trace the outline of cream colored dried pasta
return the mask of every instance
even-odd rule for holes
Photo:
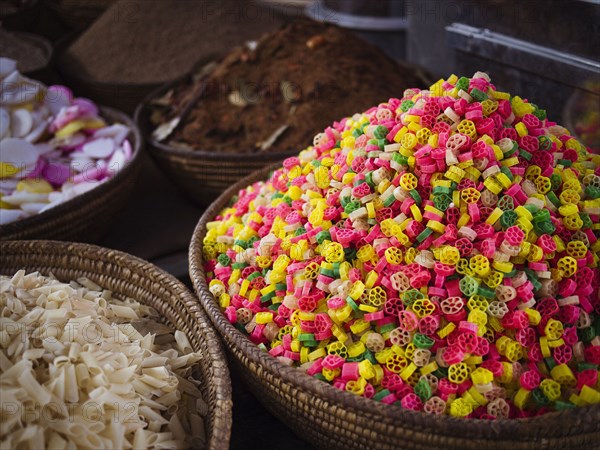
[[[0,276],[0,449],[24,448],[73,449],[129,448],[138,449],[180,449],[203,446],[206,442],[204,422],[208,409],[195,378],[190,376],[202,355],[194,352],[187,336],[157,321],[159,316],[155,310],[132,299],[119,299],[86,277],[64,284],[53,278],[20,270],[13,277]]]

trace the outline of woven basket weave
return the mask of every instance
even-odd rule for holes
[[[133,150],[132,159],[114,177],[89,191],[42,213],[0,226],[0,240],[31,239],[50,239],[93,242],[100,238],[109,228],[114,217],[125,204],[134,186],[141,164],[142,139],[136,126],[128,116],[118,111],[103,106],[100,110],[100,115],[110,123],[118,122],[127,125],[131,130],[129,137]]]
[[[209,207],[199,221],[192,238],[189,257],[191,278],[200,301],[224,341],[234,368],[265,407],[282,420],[300,437],[323,449],[428,449],[435,448],[472,450],[495,449],[526,450],[551,449],[600,448],[600,405],[552,413],[528,419],[487,421],[434,416],[380,403],[339,390],[294,368],[285,366],[267,353],[261,350],[227,320],[208,289],[203,269],[202,242],[206,232],[206,227],[239,190],[254,182],[266,179],[272,167],[255,173],[230,188]]]
[[[224,450],[229,447],[232,417],[231,412],[232,407],[230,378],[221,344],[209,321],[197,300],[178,280],[155,266],[138,258],[116,251],[90,245],[50,241],[9,241],[0,243],[0,273],[10,275],[21,269],[40,272],[45,275],[52,273],[61,281],[69,281],[84,276],[101,286],[121,296],[131,297],[156,309],[172,326],[186,333],[195,351],[200,351],[204,357],[198,363],[202,381],[200,388],[209,408],[205,421],[208,449]]]

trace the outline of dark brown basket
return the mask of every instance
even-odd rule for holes
[[[150,106],[152,100],[161,97],[185,79],[184,78],[166,84],[150,94],[138,107],[135,112],[134,119],[148,145],[149,152],[163,172],[175,183],[177,187],[193,201],[203,206],[208,206],[227,188],[253,172],[271,164],[281,161],[298,152],[252,154],[248,153],[230,154],[200,150],[191,150],[179,149],[167,144],[156,141],[152,136],[152,128],[149,118],[151,113]]]
[[[114,217],[125,204],[134,186],[141,163],[142,141],[139,131],[131,119],[126,115],[110,108],[100,107],[100,115],[110,123],[120,122],[130,127],[131,131],[129,135],[133,150],[132,159],[114,177],[89,191],[42,213],[0,226],[0,240],[31,239],[51,239],[93,242],[100,238],[109,228]]]
[[[202,382],[200,388],[209,408],[205,421],[208,449],[228,450],[231,430],[232,409],[230,377],[221,344],[209,321],[197,300],[182,283],[166,272],[143,260],[120,252],[91,245],[49,241],[8,241],[0,243],[0,273],[10,275],[21,269],[29,271],[40,271],[43,275],[53,274],[62,281],[69,281],[81,277],[86,277],[101,286],[121,296],[131,297],[156,309],[172,326],[186,333],[195,351],[201,352],[204,356],[198,363]]]
[[[200,219],[192,238],[189,257],[190,275],[200,301],[225,343],[233,366],[257,398],[270,411],[284,422],[300,437],[323,449],[427,449],[438,448],[464,450],[501,449],[518,450],[600,448],[600,405],[552,413],[528,419],[487,421],[475,419],[460,419],[446,416],[440,417],[412,411],[374,401],[343,391],[310,376],[298,369],[286,366],[266,352],[262,351],[228,321],[208,289],[203,267],[202,245],[207,223],[213,220],[239,190],[254,182],[266,179],[271,167],[255,173],[230,188],[211,205]]]

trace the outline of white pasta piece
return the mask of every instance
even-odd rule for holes
[[[7,348],[11,341],[11,337],[7,331],[6,330],[2,330],[1,332],[0,330],[0,347],[5,348]]]
[[[69,299],[69,294],[65,289],[61,289],[51,293],[47,296],[47,300],[50,302],[54,302],[61,303],[64,301]]]
[[[9,370],[13,365],[12,363],[5,354],[4,351],[0,351],[0,372],[4,373],[5,372]]]
[[[64,367],[65,381],[65,386],[64,401],[71,403],[75,403],[79,401],[79,395],[78,382],[76,372],[76,368],[73,364],[69,364]]]
[[[142,381],[139,379],[135,379],[131,382],[136,392],[140,395],[145,397],[149,397],[154,388],[146,384]]]
[[[161,397],[159,397],[155,400],[152,399],[148,397],[142,399],[141,404],[144,405],[149,406],[158,410],[163,411],[167,410],[167,406],[163,404],[159,401]]]
[[[76,280],[81,286],[83,286],[89,290],[94,291],[101,291],[102,289],[101,287],[86,277],[81,277]]]
[[[31,369],[23,372],[19,375],[18,380],[19,384],[27,391],[32,398],[36,400],[43,405],[49,403],[52,398],[52,396],[48,390],[44,386],[40,385],[38,381],[33,377]]]
[[[175,370],[181,367],[189,366],[199,361],[203,356],[199,353],[191,353],[177,358],[172,362],[171,369]]]
[[[157,401],[158,402],[163,405],[169,406],[173,405],[181,399],[181,394],[178,390],[174,390],[172,391],[167,393],[158,398]]]
[[[156,356],[154,357],[148,358],[144,360],[143,361],[141,365],[142,368],[146,368],[164,366],[166,365],[169,358],[164,356]]]
[[[181,352],[185,355],[190,353],[193,351],[188,339],[185,333],[181,332],[180,330],[176,330],[174,334],[176,342],[177,342],[177,346]]]
[[[129,324],[119,324],[118,327],[121,332],[126,336],[128,337],[129,341],[134,341],[143,339],[143,335],[138,332],[138,330],[136,330],[134,326],[128,323]]]
[[[7,352],[8,356],[14,356],[22,353],[25,349],[25,345],[24,332],[14,336],[7,348]]]
[[[167,385],[168,383],[167,381],[163,379],[159,379],[149,375],[145,374],[142,374],[139,380],[150,386],[156,388],[161,388]]]
[[[132,320],[140,318],[138,316],[132,308],[127,306],[123,306],[111,304],[110,308],[115,315],[119,317]]]
[[[152,350],[154,346],[154,341],[155,335],[149,333],[144,336],[144,337],[140,342],[140,347],[144,349]]]
[[[95,375],[100,374],[101,370],[100,366],[94,355],[86,351],[82,351],[79,356],[82,361],[86,366],[90,374]]]
[[[160,380],[164,380],[168,378],[170,375],[169,371],[166,367],[162,366],[164,367],[158,367],[142,368],[142,374],[148,375],[152,377],[156,378]]]
[[[24,326],[30,325],[33,323],[37,322],[44,313],[44,310],[40,308],[34,308],[27,314],[19,319],[19,323],[23,325]]]
[[[101,436],[106,438],[111,444],[112,448],[119,449],[125,448],[125,436],[126,432],[123,424],[117,422],[111,421],[105,428],[102,432]]]
[[[150,438],[152,447],[153,447],[156,441],[156,433],[160,432],[163,426],[160,422],[152,421],[150,421],[148,425],[147,430],[153,433],[153,434]]]
[[[53,379],[47,386],[56,397],[62,400],[66,399],[65,398],[65,394],[66,382],[64,370],[58,370],[58,375],[54,375]]]
[[[140,415],[148,420],[156,422],[162,424],[168,424],[168,420],[167,420],[159,413],[155,411],[151,408],[145,405],[141,405],[138,410]]]
[[[64,353],[65,345],[59,341],[54,338],[49,338],[47,339],[43,339],[42,342],[42,346],[49,352],[56,354],[62,354]]]
[[[107,386],[109,385],[109,381],[107,377],[104,373],[99,373],[91,378],[90,383],[91,386],[96,387],[102,387]]]
[[[46,448],[49,450],[64,450],[66,449],[67,441],[62,438],[58,433],[54,432],[52,432],[49,439],[48,440]]]
[[[176,376],[178,381],[179,381],[179,386],[183,392],[184,392],[194,397],[201,397],[201,393],[195,385],[188,380],[180,377],[181,376],[175,375]]]
[[[117,383],[121,384],[129,381],[137,370],[137,366],[133,365],[134,366],[127,367],[113,372],[107,375],[108,380],[112,383]]]
[[[76,365],[76,378],[77,384],[80,390],[87,388],[89,381],[89,375],[88,366],[82,363]]]
[[[148,448],[148,444],[146,431],[142,429],[138,429],[135,433],[134,438],[132,445],[132,449],[135,450],[145,450]]]
[[[26,272],[26,271],[22,269],[17,271],[11,279],[11,284],[14,286],[19,286],[21,283]],[[35,273],[31,274],[35,276]]]
[[[68,356],[70,361],[72,362],[76,361],[78,357],[81,350],[81,346],[78,342],[74,342],[70,344]]]

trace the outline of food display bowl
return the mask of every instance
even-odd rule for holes
[[[199,221],[192,238],[189,255],[190,275],[200,302],[223,340],[233,368],[261,403],[300,437],[320,449],[427,449],[438,448],[463,450],[500,449],[518,450],[597,448],[600,442],[600,405],[576,408],[524,419],[483,420],[436,416],[404,409],[398,406],[385,404],[340,390],[293,367],[286,366],[253,343],[228,320],[209,291],[205,274],[202,247],[208,223],[214,220],[221,210],[231,204],[232,198],[242,189],[255,182],[266,179],[275,166],[256,172],[229,188],[209,207]]]
[[[116,297],[131,297],[155,309],[169,326],[186,333],[194,351],[200,352],[203,356],[198,362],[201,383],[199,387],[208,406],[208,412],[205,418],[206,449],[224,450],[229,448],[232,418],[231,384],[224,353],[220,342],[208,318],[197,300],[182,283],[168,273],[145,261],[121,252],[86,244],[51,241],[0,241],[0,273],[10,275],[23,268],[28,272],[37,271],[46,276],[52,274],[60,280],[66,282],[82,277],[86,277],[105,289],[111,290]]]
[[[31,239],[48,239],[93,242],[99,239],[112,225],[116,215],[125,205],[134,186],[142,161],[141,155],[143,144],[139,130],[130,118],[123,113],[108,107],[100,107],[100,116],[110,123],[121,123],[129,127],[131,131],[128,136],[133,150],[132,156],[125,166],[111,178],[93,189],[43,212],[35,215],[0,226],[0,240]]]

